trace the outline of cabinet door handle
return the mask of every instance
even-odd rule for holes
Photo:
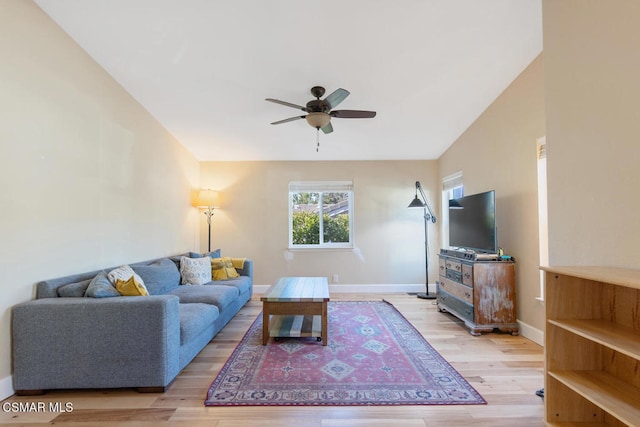
[[[465,273],[464,276],[464,277],[468,279],[472,276],[468,273]]]
[[[472,295],[468,292],[465,292],[465,297],[470,298],[471,296]]]

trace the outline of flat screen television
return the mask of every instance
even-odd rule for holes
[[[495,216],[495,190],[449,200],[449,245],[453,248],[457,248],[485,253],[497,253],[498,249],[497,242],[497,234]]]

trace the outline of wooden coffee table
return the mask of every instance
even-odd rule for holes
[[[316,337],[325,347],[327,344],[327,331],[328,327],[327,314],[327,306],[330,299],[327,278],[323,277],[283,277],[268,289],[261,298],[263,305],[263,327],[262,344],[265,345],[270,337]]]

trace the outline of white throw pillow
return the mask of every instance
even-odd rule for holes
[[[180,263],[181,283],[184,285],[202,285],[211,281],[212,280],[211,261],[210,257],[198,258],[190,258],[182,256]]]

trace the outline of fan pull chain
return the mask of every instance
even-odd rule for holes
[[[321,129],[317,128],[317,139],[316,137],[317,143],[316,152],[319,152],[319,145],[320,147],[319,138],[319,130]]]

